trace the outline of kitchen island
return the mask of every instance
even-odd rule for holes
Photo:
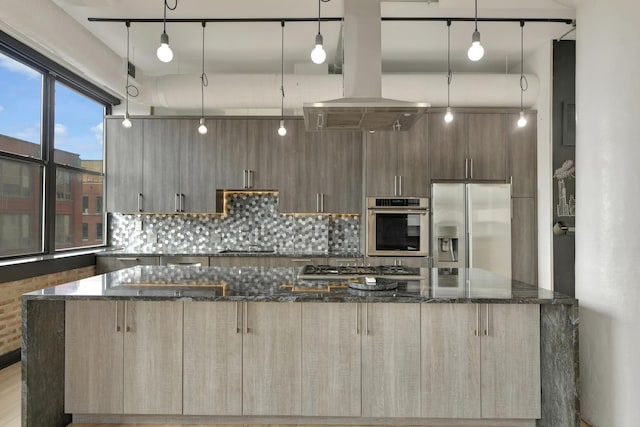
[[[220,267],[142,267],[116,271],[23,295],[23,426],[64,426],[72,420],[76,422],[219,424],[350,424],[530,426],[578,426],[577,369],[577,300],[479,270],[420,269],[418,276],[377,278],[397,283],[395,290],[367,291],[349,288],[363,283],[364,277],[300,277],[298,268]]]

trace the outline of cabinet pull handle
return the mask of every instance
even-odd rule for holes
[[[245,168],[243,171],[242,184],[242,188],[245,189],[247,188],[247,171]]]
[[[139,259],[135,257],[119,257],[115,259],[119,261],[127,261],[132,262],[139,261]]]
[[[181,212],[185,212],[186,197],[184,193],[180,193],[180,210]]]
[[[368,303],[365,303],[365,335],[369,336],[368,319]]]
[[[399,189],[398,195],[401,196],[403,193],[402,185],[403,181],[403,177],[401,174],[399,177],[398,175]]]
[[[397,196],[398,194],[398,175],[394,176],[394,196]]]
[[[137,206],[138,204],[138,212],[143,212],[142,205],[143,194],[142,193],[138,193]]]
[[[510,176],[510,182],[509,180],[510,186],[510,195],[513,196],[513,176]]]
[[[124,306],[124,324],[125,332],[130,332],[131,330],[130,326],[128,324],[128,303],[129,302],[125,301]]]
[[[485,304],[485,323],[484,336],[489,336],[490,331],[489,328],[489,304]]]
[[[470,159],[466,158],[465,159],[465,179],[468,179],[469,178],[468,167],[468,160]]]
[[[320,211],[320,194],[318,193],[316,193],[316,212],[319,213]]]
[[[320,208],[322,209],[319,211],[324,213],[325,211],[324,205],[325,195],[324,193],[320,193],[320,202],[321,200]]]
[[[118,321],[118,301],[115,301],[115,330],[116,332],[120,332],[121,330],[121,328]]]
[[[235,316],[236,330],[236,334],[238,334],[241,332],[240,330],[238,318],[239,310],[239,303],[240,302],[236,301],[235,306]]]
[[[245,334],[249,334],[250,330],[248,326],[248,303],[246,302],[244,302],[243,308],[244,324]]]
[[[359,325],[359,303],[355,303],[356,308],[355,321],[355,331],[356,335],[358,335],[360,334]]]
[[[175,193],[175,197],[174,202],[175,210],[176,212],[180,212],[180,195],[179,193]]]
[[[470,178],[473,179],[473,158],[471,158],[469,159],[470,167]]]
[[[479,336],[480,322],[480,313],[479,304],[476,304],[476,325],[474,331],[474,336]]]
[[[248,184],[247,188],[251,189],[252,188],[254,187],[254,171],[249,169],[247,172],[248,179],[247,180]]]

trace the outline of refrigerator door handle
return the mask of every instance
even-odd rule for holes
[[[469,169],[468,165],[469,159],[467,158],[465,158],[465,179],[468,179],[469,177],[469,172],[468,174]]]
[[[473,259],[472,255],[473,249],[472,237],[473,229],[472,225],[473,221],[472,214],[472,210],[471,187],[468,185],[465,186],[466,194],[466,227],[467,231],[466,236],[466,247],[467,263],[466,267],[471,268],[473,267]]]

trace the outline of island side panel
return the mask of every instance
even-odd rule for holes
[[[579,376],[578,330],[579,320],[578,302],[572,305],[564,304],[541,304],[541,365],[542,417],[537,423],[537,427],[557,427],[561,426],[574,427],[580,427]]]
[[[64,301],[51,301],[22,299],[22,344],[21,348],[22,368],[22,427],[65,427],[71,422],[71,416],[64,413],[64,364],[65,305]]]

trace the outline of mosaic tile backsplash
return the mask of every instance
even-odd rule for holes
[[[110,214],[110,244],[115,247],[121,247],[140,253],[212,253],[223,249],[244,250],[264,249],[273,250],[278,253],[295,253],[322,254],[340,252],[360,252],[360,217],[353,215],[285,215],[278,213],[277,205],[278,201],[277,194],[254,194],[236,193],[227,195],[227,215],[217,214]]]

